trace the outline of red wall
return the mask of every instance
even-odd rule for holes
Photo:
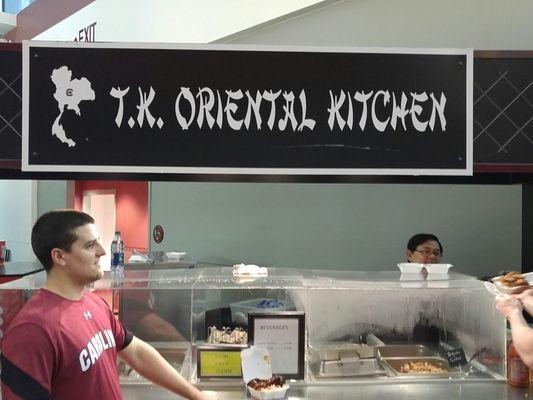
[[[143,251],[148,251],[148,182],[120,181],[75,181],[75,209],[82,210],[83,200],[83,192],[87,190],[115,190],[116,216],[116,229],[120,231],[126,247],[125,251],[127,258],[133,248]]]

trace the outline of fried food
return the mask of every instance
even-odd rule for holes
[[[253,389],[260,391],[268,391],[279,387],[283,387],[285,385],[286,379],[279,375],[274,374],[270,379],[260,379],[256,378],[249,381],[247,385]]]
[[[512,287],[529,286],[529,282],[525,279],[521,273],[514,271],[513,271],[495,280],[498,282],[507,287]]]
[[[446,369],[440,367],[432,364],[428,362],[407,362],[400,367],[399,372],[403,373],[418,374],[431,374],[442,373],[446,372]]]

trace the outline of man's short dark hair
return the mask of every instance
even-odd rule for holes
[[[437,237],[433,234],[423,233],[419,233],[410,238],[407,244],[407,249],[411,251],[415,251],[419,245],[420,245],[428,241],[434,241],[438,243],[441,255],[443,253],[443,249],[442,245]]]
[[[51,250],[55,248],[59,248],[66,251],[70,251],[70,247],[78,238],[74,232],[78,227],[95,223],[94,219],[89,215],[80,211],[70,210],[55,210],[46,213],[39,217],[33,227],[31,237],[31,242],[33,251],[47,272],[52,268],[53,264],[51,254]]]

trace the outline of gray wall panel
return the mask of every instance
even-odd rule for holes
[[[158,245],[151,241],[152,249],[187,251],[191,257],[207,262],[232,264],[242,262],[284,267],[366,270],[385,270],[395,268],[395,264],[402,261],[406,242],[411,235],[418,232],[432,232],[440,237],[444,246],[444,261],[455,264],[457,271],[480,276],[506,268],[521,268],[521,186],[475,185],[333,184],[233,183],[170,183],[152,182],[150,224],[161,224],[165,230],[164,242]]]

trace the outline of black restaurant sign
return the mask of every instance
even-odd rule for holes
[[[451,50],[266,47],[203,45],[87,43],[24,42],[23,47],[23,171],[46,171],[301,175],[467,175],[472,173],[472,50]]]

